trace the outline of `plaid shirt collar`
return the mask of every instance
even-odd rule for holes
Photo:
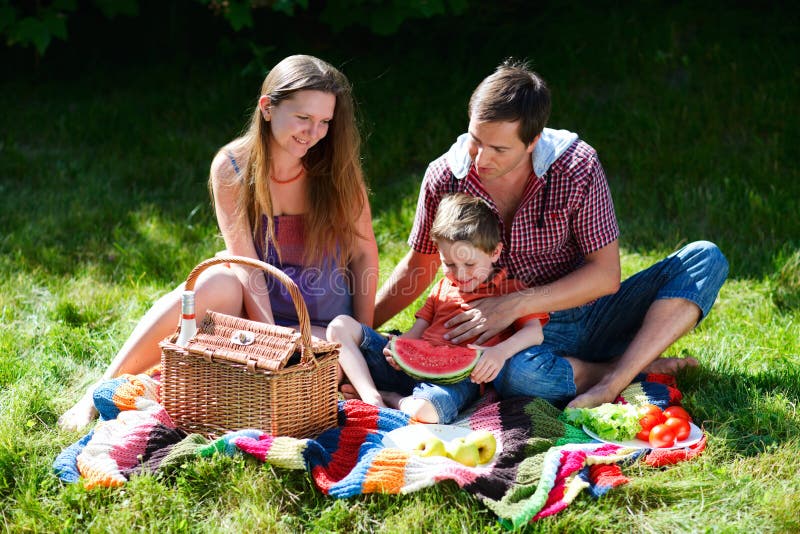
[[[473,163],[469,169],[469,171],[463,181],[463,192],[468,193],[481,198],[488,203],[491,208],[498,216],[502,232],[506,233],[505,223],[493,199],[484,187],[476,168]],[[526,183],[526,186],[520,199],[519,206],[523,206],[529,202],[547,183],[547,178],[537,176],[535,172],[531,172]],[[542,207],[546,204],[542,202]]]
[[[576,133],[561,129],[557,130],[546,128],[541,132],[531,157],[533,170],[537,177],[543,178],[550,167],[579,137]],[[469,133],[460,135],[447,153],[447,163],[456,178],[461,179],[467,176],[469,171],[473,164],[467,145],[469,141]]]

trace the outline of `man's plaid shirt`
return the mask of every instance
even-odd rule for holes
[[[427,169],[421,187],[414,224],[408,242],[415,251],[426,254],[437,253],[436,245],[430,240],[429,233],[439,202],[447,193],[464,192],[485,199],[496,214],[501,230],[503,249],[499,262],[500,266],[508,269],[510,277],[519,279],[529,288],[555,281],[571,272],[584,263],[584,256],[609,244],[620,236],[609,188],[602,166],[594,149],[583,141],[577,139],[550,167],[542,178],[532,173],[513,219],[512,228],[508,232],[493,200],[484,189],[473,165],[464,179],[455,179],[444,155],[432,162]],[[543,213],[543,226],[538,226]]]

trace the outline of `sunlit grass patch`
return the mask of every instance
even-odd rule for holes
[[[800,315],[797,307],[800,189],[795,152],[798,141],[795,57],[800,55],[791,11],[784,7],[666,5],[622,8],[580,3],[528,6],[522,18],[512,3],[477,7],[480,16],[407,25],[396,37],[371,37],[368,49],[345,33],[323,45],[294,28],[270,57],[307,50],[340,65],[352,82],[363,120],[365,165],[383,282],[406,253],[420,182],[428,162],[445,152],[467,125],[466,105],[472,88],[506,56],[527,57],[549,82],[555,103],[549,126],[573,130],[595,147],[608,177],[621,230],[623,279],[692,241],[705,238],[718,244],[730,262],[730,275],[712,311],[700,326],[665,352],[669,356],[694,356],[701,365],[677,376],[684,404],[708,436],[707,450],[690,462],[654,469],[640,462],[622,468],[631,481],[597,500],[581,495],[564,512],[525,527],[525,532],[797,532],[800,378]],[[37,73],[7,72],[0,86],[5,107],[0,116],[0,513],[5,529],[14,532],[187,532],[500,532],[494,514],[450,482],[407,495],[369,495],[336,501],[316,490],[308,473],[274,468],[240,457],[189,461],[163,473],[135,476],[124,488],[88,490],[59,482],[50,470],[52,459],[78,436],[55,429],[55,419],[98,377],[151,303],[183,280],[193,266],[222,248],[206,185],[211,158],[244,124],[262,74],[238,75],[244,61],[229,45],[218,57],[184,62],[166,50],[160,59],[102,69],[87,63],[68,75],[51,73],[45,60]],[[406,330],[425,295],[384,326]]]

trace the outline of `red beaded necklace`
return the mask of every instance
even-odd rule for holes
[[[297,180],[304,174],[305,170],[304,166],[301,166],[300,170],[297,175],[291,178],[284,180],[280,180],[276,179],[273,173],[270,173],[270,180],[277,184],[286,184],[291,183]]]

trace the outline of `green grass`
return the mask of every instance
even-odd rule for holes
[[[718,242],[730,261],[731,274],[709,319],[668,351],[698,357],[702,367],[679,378],[686,405],[709,435],[708,448],[698,459],[669,468],[625,467],[632,481],[596,502],[583,495],[563,513],[528,527],[530,532],[798,532],[800,429],[800,178],[797,171],[799,46],[797,14],[787,9],[645,2],[639,9],[621,9],[607,3],[546,5],[521,16],[521,4],[511,3],[502,12],[479,8],[459,20],[416,22],[392,38],[329,36],[288,33],[268,60],[303,50],[342,65],[355,87],[365,134],[365,162],[384,277],[404,253],[421,176],[428,161],[442,153],[466,124],[465,104],[474,85],[507,55],[531,58],[554,92],[553,127],[573,129],[598,150],[610,182],[622,231],[623,269],[627,276],[689,241],[702,238]],[[59,482],[50,472],[54,455],[80,436],[56,431],[56,418],[101,371],[151,302],[186,276],[193,265],[221,248],[205,184],[212,154],[242,127],[260,78],[241,73],[248,58],[235,46],[207,64],[176,56],[121,65],[89,62],[58,66],[44,62],[37,71],[4,72],[0,85],[0,317],[0,514],[5,531],[419,532],[500,531],[491,512],[449,482],[406,496],[367,496],[340,501],[322,497],[305,473],[283,471],[243,459],[218,458],[194,462],[162,477],[138,476],[122,489],[89,491]],[[411,325],[410,309],[391,322],[400,329]]]

